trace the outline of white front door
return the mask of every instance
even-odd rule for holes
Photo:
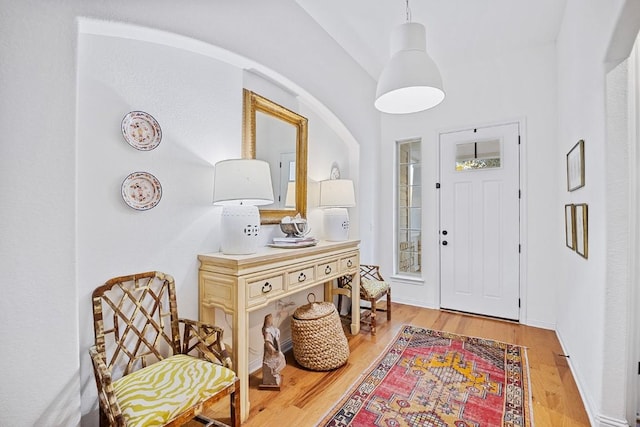
[[[519,157],[519,125],[514,123],[504,125],[440,134],[440,270],[441,307],[461,311],[515,320],[519,319]]]

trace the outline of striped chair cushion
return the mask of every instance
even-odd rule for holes
[[[114,382],[114,390],[124,417],[128,426],[159,426],[166,423],[190,407],[209,397],[233,382],[235,378],[235,374],[232,370],[216,364],[185,355],[178,354],[132,373]]]
[[[387,282],[381,281],[370,280],[362,277],[361,282],[361,294],[366,298],[373,298],[377,299],[379,298],[390,289],[390,285]]]

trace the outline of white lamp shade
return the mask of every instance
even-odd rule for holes
[[[423,25],[418,23],[406,23],[397,27],[392,34],[392,57],[382,72],[377,85],[375,107],[382,112],[397,114],[403,114],[421,111],[431,108],[439,104],[445,97],[440,73],[434,61],[426,52],[425,29]]]
[[[214,192],[213,203],[219,205],[231,205],[235,204],[252,205],[265,205],[273,203],[274,197],[269,164],[264,161],[253,159],[231,159],[218,162],[215,166],[214,179]]]
[[[326,180],[320,182],[320,200],[319,207],[351,207],[355,206],[355,198],[353,182],[347,179],[337,179],[335,180]]]

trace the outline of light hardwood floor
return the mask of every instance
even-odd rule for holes
[[[250,377],[250,396],[251,406],[249,419],[242,425],[248,427],[315,426],[393,339],[403,323],[438,330],[507,342],[527,347],[531,383],[534,424],[538,427],[589,426],[589,421],[575,383],[555,332],[508,322],[436,310],[420,308],[398,304],[392,304],[392,322],[387,322],[384,314],[379,316],[377,336],[372,337],[365,326],[357,337],[347,333],[351,354],[346,365],[331,372],[314,372],[303,369],[297,365],[290,352],[286,353],[287,365],[283,372],[283,385],[281,391],[269,391],[257,390],[261,380],[260,371]],[[219,417],[227,412],[215,411]]]

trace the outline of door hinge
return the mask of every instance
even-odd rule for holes
[[[521,300],[519,297],[518,302],[518,306],[520,309],[521,305]]]
[[[521,244],[519,244],[518,247],[518,252],[521,253]]]
[[[518,193],[518,198],[521,199],[521,191],[519,188]]]
[[[440,183],[436,183],[436,189],[440,189]]]
[[[640,362],[638,362],[638,375],[640,375]]]
[[[518,135],[518,145],[522,144],[521,143],[521,137],[522,136]]]

